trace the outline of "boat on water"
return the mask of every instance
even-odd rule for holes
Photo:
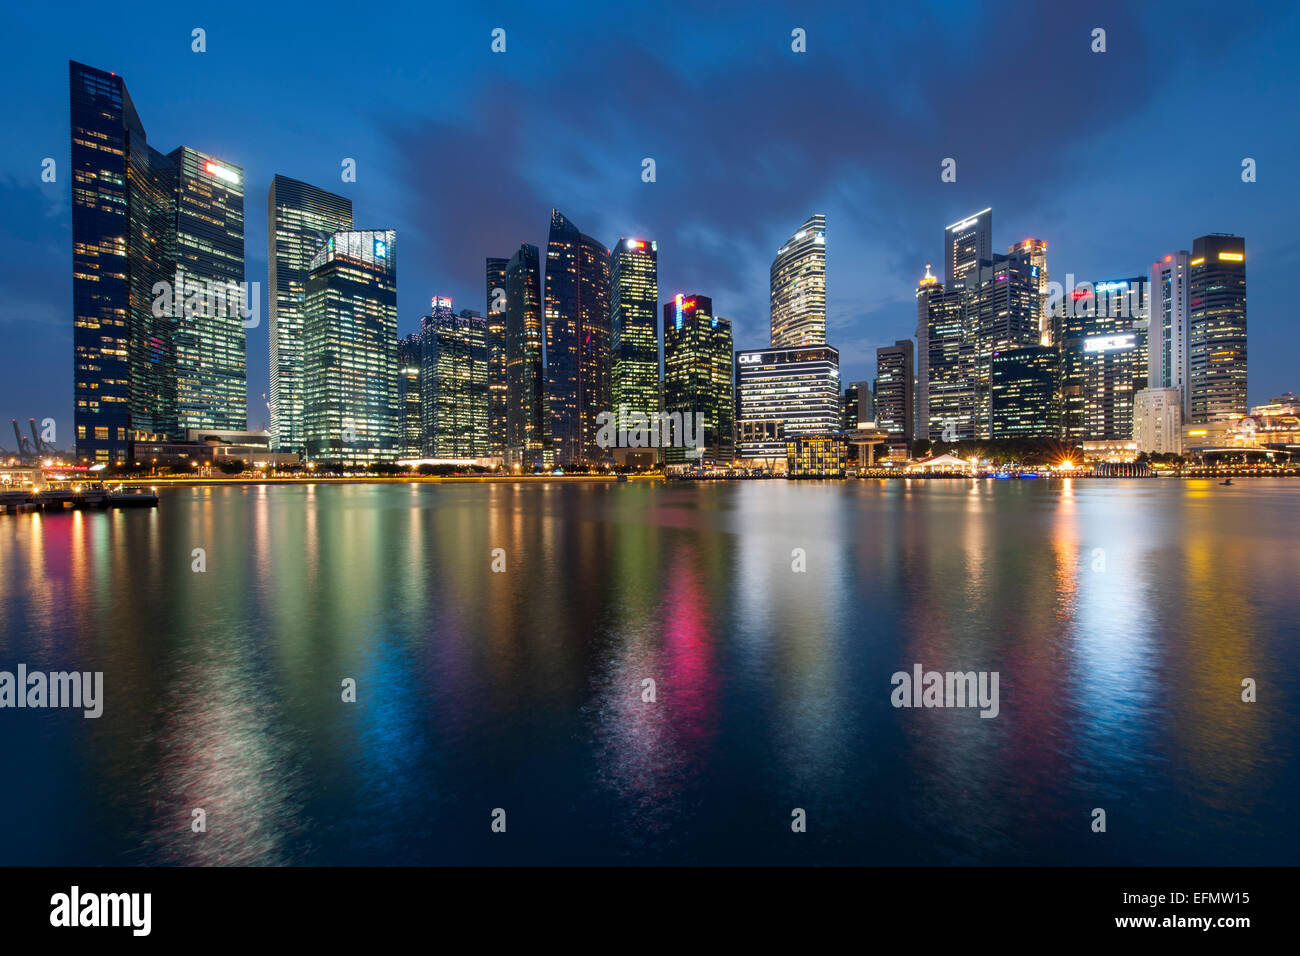
[[[1228,478],[1223,481],[1219,483],[1222,485],[1229,486],[1233,484],[1232,478]]]
[[[156,489],[150,488],[119,486],[111,492],[110,499],[111,504],[118,507],[131,506],[152,507],[157,506],[159,498]]]

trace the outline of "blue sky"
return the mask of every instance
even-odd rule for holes
[[[944,225],[992,205],[995,251],[1029,235],[1046,239],[1052,278],[1096,279],[1144,274],[1154,259],[1212,231],[1247,237],[1251,402],[1300,386],[1294,312],[1284,282],[1300,273],[1297,100],[1300,8],[1289,3],[937,3],[491,4],[231,3],[198,8],[173,3],[10,5],[0,13],[11,135],[0,140],[0,415],[57,419],[61,446],[71,434],[72,374],[67,60],[76,59],[123,75],[154,147],[167,151],[184,143],[245,168],[247,279],[266,283],[266,190],[279,172],[351,197],[358,227],[397,229],[399,241],[399,330],[412,331],[434,294],[453,296],[457,307],[484,309],[483,260],[529,242],[543,246],[552,205],[606,245],[625,235],[659,240],[661,301],[679,291],[711,295],[719,314],[734,319],[737,348],[767,344],[769,263],[780,243],[814,210],[828,215],[828,340],[840,348],[845,382],[873,376],[875,347],[915,333],[914,285],[930,261],[939,275]],[[248,345],[250,426],[268,419],[265,306]],[[939,181],[944,157],[957,159],[957,183]],[[58,182],[40,182],[41,160],[58,161]],[[1241,183],[1242,158],[1257,160],[1258,182]],[[507,53],[489,51],[494,27],[507,30]],[[342,158],[357,159],[357,182],[340,181]],[[807,30],[807,54],[789,49],[794,27]],[[192,28],[207,30],[207,53],[191,52]],[[1107,53],[1089,49],[1094,27],[1107,29]],[[657,182],[641,182],[641,160],[656,159]]]

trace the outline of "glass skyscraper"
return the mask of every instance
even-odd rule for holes
[[[506,276],[509,260],[502,258],[487,258],[486,263],[486,307],[488,363],[489,417],[488,455],[504,458],[507,441],[508,410],[506,344]]]
[[[541,308],[539,253],[536,246],[523,244],[509,260],[506,273],[507,462],[526,471],[542,468],[554,461],[549,438],[546,404],[546,382],[543,364],[543,332]]]
[[[826,344],[826,285],[825,218],[824,214],[813,214],[780,248],[770,267],[770,342],[773,349]]]
[[[442,459],[477,459],[487,457],[489,440],[488,322],[481,314],[469,310],[453,313],[451,298],[435,296],[430,314],[423,317],[421,324],[421,401],[423,412],[423,457]]]
[[[304,442],[302,378],[304,298],[312,260],[333,233],[352,229],[352,200],[278,174],[273,179],[267,198],[269,287],[268,292],[269,325],[268,330],[272,446],[278,450],[302,452]]]
[[[729,464],[734,456],[734,395],[732,370],[733,342],[731,321],[714,315],[711,298],[704,296],[679,294],[663,307],[664,333],[664,378],[663,393],[664,415],[681,417],[684,427],[694,429],[697,418],[692,417],[686,425],[687,416],[703,415],[703,437],[691,431],[697,449],[686,448],[681,440],[673,440],[664,451],[666,464]],[[698,449],[699,455],[689,454]]]
[[[1151,277],[1149,341],[1149,370],[1148,387],[1154,389],[1172,388],[1179,390],[1180,420],[1189,419],[1190,337],[1189,289],[1191,252],[1181,250],[1165,256],[1152,265]]]
[[[975,214],[948,226],[945,230],[945,261],[947,285],[951,288],[960,283],[968,272],[978,268],[981,262],[992,258],[991,208],[987,208]]]
[[[179,438],[187,427],[246,428],[246,377],[242,287],[244,276],[242,171],[237,166],[184,147],[164,155],[148,145],[143,127],[121,76],[69,61],[72,192],[74,355],[74,422],[78,457],[105,464],[126,462],[135,435]]]
[[[1053,346],[1034,345],[993,352],[991,363],[991,437],[995,439],[1022,438],[1040,439],[1057,437],[1059,419],[1057,378],[1059,367],[1058,352]]]
[[[553,210],[547,249],[544,304],[545,322],[547,396],[554,461],[559,466],[601,461],[604,454],[595,441],[599,427],[597,415],[610,410],[610,280],[609,253],[602,244],[581,232],[557,210]]]
[[[894,345],[879,347],[877,351],[877,375],[875,383],[875,410],[877,427],[888,433],[890,445],[908,447],[914,436],[914,346],[911,339],[897,340]]]
[[[399,448],[398,404],[396,242],[393,229],[336,232],[313,258],[306,288],[304,324],[304,439],[308,458],[357,463],[396,458]]]
[[[1225,234],[1213,234],[1194,239],[1190,262],[1189,303],[1189,374],[1191,422],[1199,424],[1242,418],[1247,412],[1246,273],[1243,238]]]
[[[610,308],[611,312],[612,410],[617,416],[638,412],[648,417],[660,410],[657,275],[657,242],[622,237],[611,250]]]
[[[959,283],[954,287],[947,287],[931,274],[927,265],[927,275],[921,279],[917,289],[919,358],[916,437],[936,441],[969,440],[975,438],[975,344],[973,335],[968,334],[963,307],[964,287]]]
[[[1029,253],[996,256],[964,271],[961,281],[964,286],[962,301],[964,334],[974,339],[974,345],[975,439],[985,439],[991,437],[991,358],[994,351],[1039,344],[1041,305],[1036,268]]]
[[[423,453],[424,438],[423,411],[421,388],[422,341],[420,333],[412,333],[399,339],[397,349],[398,373],[399,444],[396,452],[397,458],[418,459]]]
[[[176,400],[179,431],[202,428],[242,430],[247,427],[246,333],[243,314],[244,252],[243,173],[240,168],[188,147],[181,147],[169,154],[176,176],[175,278],[176,302]],[[197,306],[193,290],[202,290]]]

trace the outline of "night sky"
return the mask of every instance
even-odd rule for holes
[[[544,247],[552,205],[608,246],[622,235],[659,240],[661,302],[678,292],[706,294],[735,325],[737,349],[768,344],[768,268],[777,248],[812,211],[827,214],[828,341],[841,349],[843,382],[873,377],[876,346],[915,334],[915,285],[928,261],[941,274],[944,225],[992,205],[995,253],[1028,236],[1045,238],[1052,279],[1096,280],[1146,274],[1155,259],[1213,231],[1246,236],[1251,404],[1299,387],[1293,283],[1300,270],[1297,101],[1300,7],[1293,3],[712,3],[495,3],[484,13],[468,4],[319,2],[307,4],[226,2],[213,5],[68,3],[0,13],[9,135],[0,139],[0,356],[0,445],[11,446],[7,418],[56,417],[59,447],[71,446],[72,361],[68,66],[70,58],[123,75],[153,147],[165,152],[185,144],[244,167],[247,277],[266,288],[266,192],[278,172],[351,197],[357,228],[396,228],[399,248],[399,332],[413,331],[435,293],[484,312],[484,257],[509,255],[523,241]],[[260,396],[267,390],[267,310],[249,335],[249,425],[270,420]],[[357,159],[357,183],[340,182],[342,158]],[[957,159],[957,183],[939,181],[944,157]],[[40,182],[44,157],[58,161],[58,182]],[[494,27],[507,30],[507,53],[489,51]],[[207,53],[191,52],[192,28],[207,30]],[[1258,182],[1241,182],[1242,158],[1256,159]],[[806,29],[808,53],[791,52],[793,28]],[[656,159],[657,183],[641,182],[642,158]],[[1107,30],[1107,53],[1090,51],[1094,27]]]

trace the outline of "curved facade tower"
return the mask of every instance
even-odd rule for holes
[[[826,295],[825,218],[824,214],[813,214],[781,247],[772,263],[770,273],[771,345],[774,349],[826,344]]]

